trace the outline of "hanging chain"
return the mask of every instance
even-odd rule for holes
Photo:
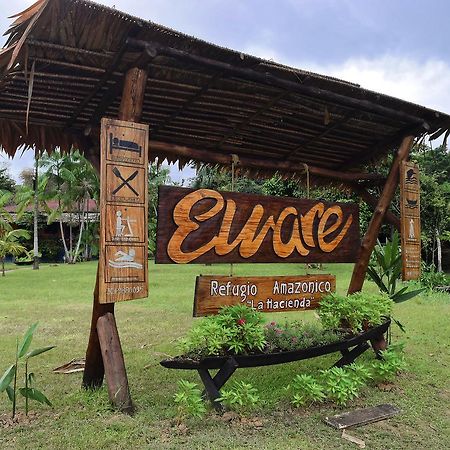
[[[310,175],[309,168],[308,164],[305,163],[303,164],[306,175],[306,179],[307,195],[307,199],[310,199]],[[305,272],[307,276],[308,274],[308,270],[309,268],[308,263],[305,263]]]
[[[232,153],[231,158],[231,192],[235,192],[235,182],[236,174],[235,176],[236,167],[239,163],[239,159],[238,155]],[[233,263],[230,263],[230,277],[234,276],[233,275]]]

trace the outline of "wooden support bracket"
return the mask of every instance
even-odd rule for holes
[[[230,357],[220,369],[212,379],[211,375],[207,369],[198,369],[199,374],[205,387],[203,394],[203,396],[207,395],[216,410],[220,412],[224,409],[222,404],[217,400],[220,396],[220,390],[228,380],[234,373],[238,367],[238,364],[234,358]]]
[[[410,150],[412,146],[414,138],[412,135],[404,138],[394,159],[387,179],[371,220],[366,233],[362,241],[358,260],[355,264],[348,292],[350,294],[360,291],[363,285],[370,258],[378,237],[378,234],[386,212],[388,209],[399,183],[399,173],[400,163],[408,158]]]
[[[372,210],[375,210],[377,206],[379,200],[375,196],[371,194],[362,186],[354,184],[346,184],[351,189],[364,200],[364,202],[372,208]],[[388,209],[385,214],[383,220],[387,223],[393,225],[400,232],[400,218]]]
[[[365,341],[355,347],[351,350],[345,350],[341,351],[342,357],[342,358],[337,361],[334,365],[333,367],[340,367],[353,363],[357,357],[364,353],[370,346],[369,345],[366,341]]]

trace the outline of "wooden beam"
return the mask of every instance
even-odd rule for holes
[[[318,134],[314,137],[307,140],[300,144],[287,154],[287,158],[290,160],[301,150],[306,150],[312,143],[316,144],[321,139],[340,126],[348,122],[354,115],[356,111],[351,111],[339,120],[330,124],[326,126],[325,130]]]
[[[180,107],[176,109],[160,124],[152,128],[152,136],[157,136],[158,132],[164,129],[180,115],[199,99],[200,99],[202,95],[206,93],[215,82],[221,77],[221,73],[217,73],[208,80],[204,86],[203,86],[197,91],[184,103]]]
[[[246,118],[241,122],[237,123],[230,131],[226,133],[214,147],[216,149],[221,148],[226,141],[230,138],[234,136],[242,129],[249,124],[255,119],[268,110],[282,99],[288,96],[289,92],[285,91],[271,99],[256,111]]]
[[[174,48],[161,46],[150,42],[134,39],[130,39],[130,44],[138,48],[145,48],[152,52],[162,55],[184,60],[207,67],[222,71],[226,74],[247,80],[277,87],[318,99],[328,101],[356,109],[374,113],[403,122],[419,125],[424,123],[423,119],[376,103],[368,100],[363,100],[305,84],[300,81],[291,81],[268,72],[263,72],[214,59],[208,58]]]
[[[376,209],[379,200],[375,196],[371,194],[362,186],[354,184],[348,184],[347,186],[357,194],[374,210]],[[387,210],[384,217],[384,221],[389,224],[393,225],[400,232],[400,218],[389,210]]]
[[[114,315],[114,304],[100,304],[98,296],[99,292],[98,279],[99,273],[97,268],[97,279],[94,293],[93,308],[89,341],[86,353],[86,360],[85,369],[83,377],[83,387],[88,388],[99,388],[102,384],[105,370],[104,363],[105,361],[102,354],[107,350],[100,345],[97,327],[99,319],[109,313]],[[126,73],[119,117],[122,120],[138,122],[142,113],[143,101],[147,79],[147,70],[136,68],[132,68]],[[121,408],[125,405],[123,411],[128,413],[132,410],[129,407],[131,400],[123,402],[123,398],[110,397],[111,401],[118,407]],[[100,166],[100,152],[96,152],[92,151],[87,153],[88,159],[93,163],[94,167],[98,170]],[[122,375],[125,379],[120,383],[127,386],[126,371],[121,371]]]
[[[424,124],[427,126],[408,126],[395,133],[380,140],[371,147],[357,157],[351,157],[339,166],[344,169],[350,165],[353,167],[362,165],[372,160],[374,155],[379,157],[380,151],[388,151],[400,145],[407,136],[417,136],[430,129],[429,124]]]
[[[399,171],[400,163],[408,158],[413,142],[415,136],[409,136],[404,138],[394,159],[387,179],[371,220],[369,224],[368,229],[362,241],[359,258],[354,268],[348,292],[350,294],[360,291],[363,285],[371,254],[376,243],[381,225],[386,212],[392,200],[399,182]]]
[[[231,155],[226,153],[208,150],[195,149],[190,147],[158,141],[150,140],[151,150],[155,152],[159,151],[189,160],[194,160],[207,163],[225,165],[227,166],[231,164]],[[303,165],[286,161],[281,161],[271,158],[255,158],[239,155],[239,166],[244,168],[266,170],[282,172],[287,172],[293,174],[299,173],[303,174],[305,170]],[[336,171],[319,167],[308,165],[308,169],[311,175],[324,178],[340,181],[354,182],[362,180],[378,181],[384,177],[375,173],[363,173]]]

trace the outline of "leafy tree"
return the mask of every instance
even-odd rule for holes
[[[6,167],[0,167],[0,191],[3,191],[14,192],[15,186],[15,182],[10,176]]]
[[[42,209],[48,212],[46,201],[48,197],[46,189],[48,178],[39,176],[38,163],[39,159],[37,155],[35,157],[35,166],[33,170],[25,169],[20,176],[24,184],[17,189],[15,200],[18,206],[18,217],[19,219],[31,204],[33,207],[33,270],[39,269],[39,213]]]
[[[152,255],[155,253],[156,247],[157,216],[158,198],[158,190],[159,186],[173,184],[169,174],[169,168],[165,167],[159,167],[154,163],[149,165],[148,186],[148,244],[149,254]]]
[[[195,176],[191,183],[191,187],[198,189],[203,188],[226,191],[230,191],[259,194],[262,193],[262,182],[258,180],[254,180],[238,174],[234,181],[234,188],[233,190],[231,172],[220,168],[203,165],[197,171],[196,178]]]
[[[418,163],[420,168],[421,202],[422,241],[424,245],[428,258],[431,262],[436,264],[438,271],[442,271],[442,241],[450,239],[450,154],[447,148],[443,146],[438,147],[434,149],[429,146],[423,145],[415,149],[412,159]]]
[[[12,195],[8,192],[0,191],[0,259],[2,266],[2,276],[5,276],[5,265],[4,265],[6,256],[10,254],[14,256],[18,256],[26,252],[26,248],[21,244],[20,240],[21,238],[28,239],[29,235],[27,231],[22,229],[13,229],[11,224],[13,220],[11,215],[7,212],[5,207],[11,199]]]

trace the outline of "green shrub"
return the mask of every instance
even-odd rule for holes
[[[420,280],[420,284],[429,291],[435,290],[437,286],[445,286],[450,285],[450,279],[442,272],[437,271],[434,265],[423,265]]]
[[[386,244],[382,245],[379,240],[373,251],[367,273],[368,278],[375,282],[381,292],[387,294],[395,303],[399,303],[405,301],[414,297],[421,293],[423,289],[408,291],[409,286],[404,286],[398,289],[397,286],[402,270],[402,262],[400,244],[399,232],[395,231],[392,241],[387,240]]]
[[[404,356],[403,349],[403,345],[399,344],[397,345],[393,345],[381,352],[381,359],[374,362],[373,364],[374,378],[379,381],[389,381],[393,379],[398,373],[405,370],[406,366],[406,362]]]
[[[194,383],[184,380],[180,380],[178,384],[179,386],[179,391],[174,396],[174,400],[177,405],[178,411],[178,420],[182,420],[191,417],[202,418],[206,412],[206,408],[201,395],[201,392],[196,383]]]
[[[387,295],[381,294],[370,294],[359,292],[347,296],[332,294],[325,297],[320,303],[319,314],[322,324],[325,329],[349,328],[353,333],[358,333],[367,328],[379,325],[383,322],[384,318],[390,316],[392,311],[393,302]]]
[[[272,322],[266,325],[265,330],[266,349],[268,352],[289,351],[304,349],[315,346],[319,346],[337,342],[343,338],[342,333],[331,330],[324,330],[320,324],[312,323],[306,323],[295,321],[291,323],[287,322],[282,325]]]
[[[360,388],[362,384],[361,380],[357,377],[355,372],[346,367],[333,367],[329,369],[322,371],[323,380],[327,397],[340,406],[345,406],[350,401],[357,397],[358,397]]]
[[[244,354],[256,351],[262,351],[266,344],[264,335],[263,318],[262,314],[253,309],[243,305],[237,305],[222,308],[218,315],[207,317],[193,327],[188,334],[187,338],[182,341],[182,343],[186,356],[194,357],[216,356],[230,354]]]
[[[228,390],[224,389],[221,390],[221,396],[217,399],[220,401],[226,406],[231,409],[235,409],[240,410],[248,409],[253,407],[260,401],[260,397],[258,391],[252,384],[241,381],[242,382],[235,382],[232,388]]]
[[[301,374],[295,377],[293,382],[289,387],[293,393],[292,402],[296,408],[308,404],[323,402],[326,398],[324,391],[324,387],[319,380],[311,375]]]

